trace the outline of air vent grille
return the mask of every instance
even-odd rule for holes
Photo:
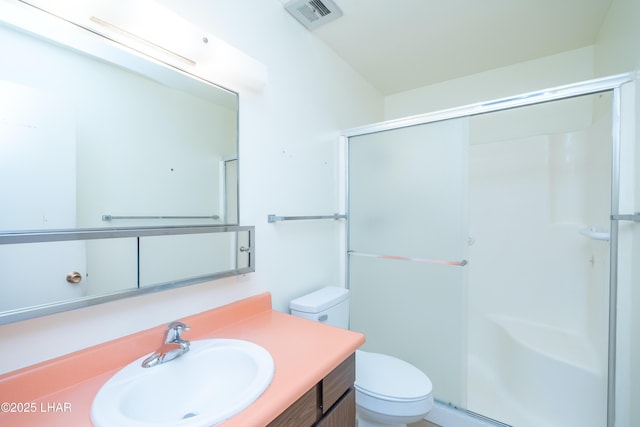
[[[330,14],[331,10],[326,7],[322,1],[316,0],[312,0],[308,3],[311,7],[315,8],[315,11],[322,16],[326,16]]]
[[[342,11],[338,7],[332,0],[293,0],[285,4],[285,9],[306,27],[312,30],[326,23],[336,19],[342,15]]]

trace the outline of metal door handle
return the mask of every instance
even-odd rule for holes
[[[82,277],[81,273],[77,272],[71,272],[66,275],[66,281],[69,283],[73,284],[77,284],[81,282],[82,281]]]

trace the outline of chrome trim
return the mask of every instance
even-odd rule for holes
[[[209,275],[200,276],[178,281],[165,283],[147,287],[139,288],[93,297],[85,297],[66,302],[61,302],[41,305],[15,310],[0,313],[0,325],[8,324],[21,321],[58,313],[92,306],[121,299],[149,294],[164,290],[175,289],[195,284],[248,273],[254,272],[255,268],[251,260],[251,266]]]
[[[100,218],[104,221],[108,221],[124,219],[186,219],[206,219],[217,220],[221,218],[218,215],[202,216],[118,216],[109,214],[105,214]]]
[[[341,183],[343,186],[343,198],[342,203],[347,219],[345,222],[343,243],[344,256],[342,257],[344,278],[344,285],[346,289],[350,289],[350,273],[351,271],[349,259],[349,249],[351,246],[351,233],[350,220],[351,216],[350,203],[350,183],[349,164],[350,160],[349,147],[349,138],[345,135],[340,135],[338,139],[341,158],[342,166],[344,171],[343,182]],[[351,328],[351,322],[349,318],[348,328]]]
[[[189,351],[190,347],[190,341],[182,339],[182,332],[190,330],[190,327],[179,321],[174,321],[167,325],[163,337],[163,343],[158,349],[144,360],[141,365],[144,368],[150,368],[173,360],[183,355]]]
[[[272,214],[268,215],[267,219],[268,223],[272,223],[280,221],[305,220],[330,219],[338,220],[339,219],[346,219],[348,215],[344,214],[340,214],[336,213],[332,215],[310,216],[279,216]]]
[[[241,231],[248,231],[254,233],[255,227],[251,226],[221,225],[194,225],[192,226],[164,226],[105,228],[73,229],[30,230],[10,231],[0,231],[0,245],[7,244],[65,241],[103,239],[110,238],[143,237],[169,235],[213,233]]]
[[[456,266],[464,266],[468,264],[468,261],[464,259],[457,261],[435,259],[415,257],[411,257],[392,255],[377,254],[358,252],[349,250],[347,255],[353,255],[357,256],[381,259],[387,260],[416,262],[428,264],[434,264]]]
[[[611,220],[620,221],[627,221],[640,222],[640,212],[636,212],[635,214],[622,214],[624,215],[617,214],[615,215],[611,215]]]
[[[445,120],[470,116],[509,109],[600,92],[614,89],[625,83],[633,81],[634,73],[623,73],[607,77],[576,83],[494,100],[486,102],[482,102],[403,118],[390,120],[354,128],[343,130],[340,135],[347,137],[351,137],[412,126]]]
[[[621,140],[621,125],[620,121],[621,107],[621,92],[619,87],[613,89],[612,113],[611,181],[611,214],[610,229],[609,296],[608,339],[607,382],[607,427],[614,427],[615,423],[616,399],[617,318],[618,274],[618,254],[619,222],[613,218],[619,214],[620,186],[620,162]]]

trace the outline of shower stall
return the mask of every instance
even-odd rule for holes
[[[639,216],[620,211],[633,204],[631,192],[621,194],[621,159],[633,158],[631,144],[620,137],[621,92],[631,77],[621,75],[495,101],[357,128],[344,133],[347,173],[347,282],[352,294],[351,329],[366,333],[365,349],[401,357],[424,371],[433,381],[435,399],[444,407],[491,423],[521,427],[612,427],[615,408],[616,343],[616,301],[619,278],[618,255]]]

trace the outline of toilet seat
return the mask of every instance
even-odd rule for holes
[[[404,361],[388,355],[366,352],[358,350],[356,354],[356,374],[355,387],[358,418],[366,421],[363,425],[370,426],[407,424],[417,421],[426,415],[433,408],[434,402],[432,395],[432,383],[424,373],[412,365]]]
[[[420,370],[414,366],[404,361],[391,356],[357,350],[356,355],[356,372],[355,389],[361,393],[377,399],[393,402],[413,402],[425,400],[431,397],[432,389],[432,384],[429,378]]]

